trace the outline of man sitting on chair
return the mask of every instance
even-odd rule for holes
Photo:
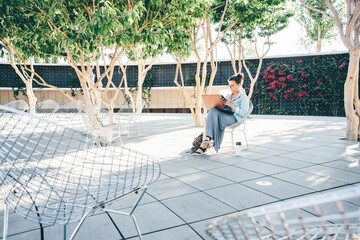
[[[210,109],[206,119],[206,136],[201,145],[196,151],[191,154],[196,155],[200,155],[204,154],[208,145],[210,141],[214,140],[214,148],[217,153],[223,140],[224,133],[224,129],[228,126],[240,121],[245,117],[248,111],[249,106],[249,102],[248,98],[245,94],[240,91],[240,89],[243,83],[244,76],[241,72],[237,75],[232,76],[228,79],[228,83],[231,91],[227,96],[222,99],[224,106],[224,110],[220,110],[216,108],[212,108]]]

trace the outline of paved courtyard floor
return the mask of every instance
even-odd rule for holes
[[[360,148],[358,143],[344,140],[346,123],[344,118],[320,117],[274,116],[253,115],[246,121],[246,131],[250,147],[243,151],[241,156],[234,156],[231,144],[231,133],[226,133],[218,155],[212,149],[202,156],[191,156],[190,151],[192,140],[203,130],[194,127],[191,114],[144,114],[142,121],[143,132],[136,136],[122,136],[125,145],[158,158],[161,163],[162,174],[158,182],[150,186],[140,205],[135,212],[144,240],[186,240],[209,239],[205,233],[206,225],[215,218],[269,203],[277,202],[328,190],[340,188],[360,183]],[[122,239],[106,214],[97,214],[87,219],[75,239]],[[26,220],[13,212],[9,218],[9,239],[40,239],[39,225]],[[137,239],[136,231],[129,218],[115,215],[113,217],[127,239]],[[45,239],[63,239],[64,230],[63,226],[45,227]],[[117,209],[130,209],[133,199],[128,199],[112,206]],[[245,148],[245,142],[241,132],[236,132],[236,140],[242,142]],[[71,224],[66,227],[67,238],[76,226]],[[272,183],[269,187],[257,184],[264,181]]]

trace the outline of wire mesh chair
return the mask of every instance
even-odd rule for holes
[[[6,104],[5,105],[5,106],[21,111],[25,111],[29,109],[29,107],[28,103],[27,103],[23,100],[17,100],[10,102]]]
[[[120,132],[121,126],[116,123],[114,123],[110,124],[109,120],[108,111],[105,110],[105,108],[101,108],[96,117],[101,121],[102,125],[100,125],[100,122],[96,122],[91,119],[87,113],[89,111],[89,107],[87,103],[83,101],[79,100],[78,102],[79,106],[83,106],[78,108],[80,112],[80,115],[87,130],[89,134],[90,133],[96,134],[98,136],[110,136],[111,134],[111,139],[107,139],[108,143],[112,144],[119,143],[123,146],[123,143]]]
[[[51,118],[53,115],[59,108],[60,107],[59,104],[52,100],[48,99],[48,100],[43,101],[36,104],[35,106],[35,110],[36,114],[38,114],[42,117]]]
[[[249,102],[249,108],[247,113],[245,117],[240,121],[236,123],[225,128],[225,131],[231,133],[232,143],[232,147],[235,148],[235,143],[234,132],[238,127],[243,126],[243,129],[239,130],[243,132],[247,147],[248,147],[248,143],[245,130],[246,125],[246,120],[252,112],[254,107],[252,102],[250,100]]]
[[[134,129],[135,135],[138,135],[139,131],[144,134],[144,131],[142,125],[141,116],[142,112],[137,113],[133,113],[133,109],[129,107],[122,107],[116,114],[116,119],[117,123],[126,131],[120,131],[122,132],[126,132],[129,139],[130,135],[131,129]],[[146,103],[145,100],[142,100],[142,104],[141,109],[143,109]]]
[[[0,119],[0,194],[5,203],[3,239],[6,239],[8,222],[8,207],[28,219],[40,223],[41,236],[43,240],[43,224],[47,225],[66,224],[74,222],[79,222],[70,239],[73,239],[86,218],[98,211],[103,211],[109,216],[122,238],[125,238],[112,219],[110,213],[121,214],[131,216],[141,240],[141,234],[134,215],[134,211],[145,192],[148,185],[156,181],[160,175],[160,165],[156,160],[142,153],[123,147],[116,146],[88,147],[89,136],[75,130],[39,117],[0,105]],[[143,190],[130,213],[125,213],[109,208],[110,204],[132,193],[136,193]]]
[[[85,130],[85,125],[84,125],[80,115],[80,110],[77,104],[71,101],[67,103],[62,105],[56,110],[55,115],[59,122],[64,125],[68,125],[75,129],[84,130]]]
[[[219,240],[262,239],[322,239],[326,240],[335,239],[360,239],[360,209],[359,205],[360,191],[360,186],[353,186],[342,189],[329,191],[295,199],[284,202],[267,205],[231,215],[216,220],[207,226],[206,233],[213,239]]]

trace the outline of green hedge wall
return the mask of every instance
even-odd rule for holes
[[[345,116],[343,98],[344,84],[346,79],[349,55],[347,54],[338,54],[336,55],[323,55],[292,58],[292,62],[287,59],[274,59],[269,63],[264,64],[258,80],[255,86],[254,93],[252,100],[255,107],[255,113],[262,114],[301,115],[334,116]],[[245,88],[248,92],[249,81],[245,81]]]

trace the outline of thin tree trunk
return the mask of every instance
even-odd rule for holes
[[[359,124],[360,120],[354,108],[354,103],[359,100],[354,98],[358,96],[354,93],[354,89],[358,81],[359,61],[360,52],[358,48],[356,48],[352,50],[351,49],[350,54],[349,67],[344,89],[344,104],[347,121],[346,138],[349,140],[356,141],[359,137]]]
[[[29,105],[29,111],[31,114],[35,114],[35,108],[37,100],[37,99],[33,91],[32,82],[33,82],[32,79],[28,81],[30,82],[25,83],[26,87],[26,92],[28,97]]]
[[[322,44],[321,33],[321,28],[319,23],[318,27],[317,42],[317,53],[320,53],[321,51]]]

